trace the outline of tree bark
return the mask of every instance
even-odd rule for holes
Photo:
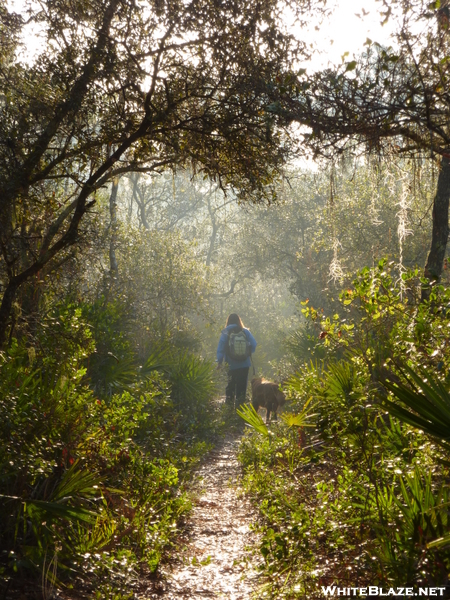
[[[113,179],[109,203],[110,213],[110,222],[111,232],[109,253],[110,261],[110,275],[115,280],[118,276],[118,265],[116,255],[117,231],[117,197],[119,182],[119,178],[117,177]]]
[[[95,203],[95,199],[88,203],[88,199],[92,192],[108,180],[108,172],[117,160],[139,139],[144,136],[148,129],[145,118],[138,129],[128,137],[110,157],[105,160],[95,173],[84,183],[78,196],[61,214],[55,222],[49,229],[41,249],[37,260],[20,273],[11,277],[0,305],[0,351],[6,343],[12,304],[17,291],[22,284],[39,271],[62,250],[66,249],[77,241],[79,225],[84,215]],[[55,226],[60,226],[72,211],[73,212],[67,229],[55,243],[50,246],[50,242],[54,239],[56,232]]]
[[[138,206],[138,216],[145,230],[149,230],[150,228],[147,218],[144,194],[137,184],[138,180],[136,180],[133,192],[136,191],[135,199]]]
[[[424,284],[422,288],[422,301],[428,299],[431,292],[431,282],[439,280],[442,273],[449,232],[449,211],[450,189],[450,156],[443,156],[441,163],[436,192],[433,205],[432,220],[432,237],[430,251],[428,255],[424,270],[424,274],[430,284]]]
[[[5,290],[0,307],[0,350],[6,345],[8,329],[11,324],[12,326],[11,317],[13,304],[19,285],[13,281],[8,284]]]
[[[132,218],[133,210],[133,205],[137,198],[137,189],[139,178],[139,174],[134,172],[131,176],[131,180],[133,185],[132,190],[132,194],[129,203],[127,216],[128,220],[128,223],[130,223]]]
[[[207,203],[208,210],[211,220],[212,226],[212,230],[211,234],[209,247],[206,260],[206,266],[209,267],[211,263],[212,256],[215,248],[216,239],[219,228],[216,219],[216,210],[218,209],[213,209],[211,205],[211,196],[208,196]]]
[[[212,225],[212,231],[210,239],[210,243],[207,256],[205,265],[208,267],[211,265],[211,261],[213,252],[214,252],[216,239],[218,230],[219,230],[219,226],[216,222],[215,217],[215,215],[211,215]]]

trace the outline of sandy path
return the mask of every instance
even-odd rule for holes
[[[198,499],[188,521],[187,528],[181,541],[185,546],[173,563],[162,571],[165,580],[158,594],[153,594],[146,598],[161,598],[169,600],[208,598],[234,600],[249,600],[257,584],[257,574],[254,567],[255,560],[246,549],[257,542],[256,535],[250,531],[250,523],[256,519],[254,510],[248,500],[240,495],[237,480],[239,473],[239,467],[236,457],[236,451],[239,437],[229,437],[208,455],[207,461],[199,470]]]

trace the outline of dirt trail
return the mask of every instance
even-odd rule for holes
[[[250,529],[250,524],[256,517],[254,510],[248,500],[239,494],[238,478],[239,470],[236,454],[239,437],[227,437],[219,446],[208,455],[207,461],[199,470],[198,499],[190,516],[182,542],[186,545],[174,562],[163,570],[165,580],[158,594],[154,594],[149,597],[169,600],[211,598],[233,600],[250,600],[257,585],[257,575],[254,564],[255,560],[246,549],[257,541],[256,536]]]

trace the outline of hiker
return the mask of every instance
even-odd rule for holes
[[[251,365],[251,355],[255,351],[257,344],[255,339],[249,330],[245,328],[238,314],[233,313],[228,316],[226,327],[222,330],[217,349],[217,354],[218,368],[221,368],[224,360],[228,365],[228,384],[226,388],[226,403],[233,403],[234,396],[239,404],[245,402],[249,369]]]

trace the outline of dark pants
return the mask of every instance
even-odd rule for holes
[[[235,396],[237,405],[244,403],[246,394],[249,367],[245,367],[243,368],[233,369],[228,371],[228,384],[226,388],[226,402],[232,402]]]

